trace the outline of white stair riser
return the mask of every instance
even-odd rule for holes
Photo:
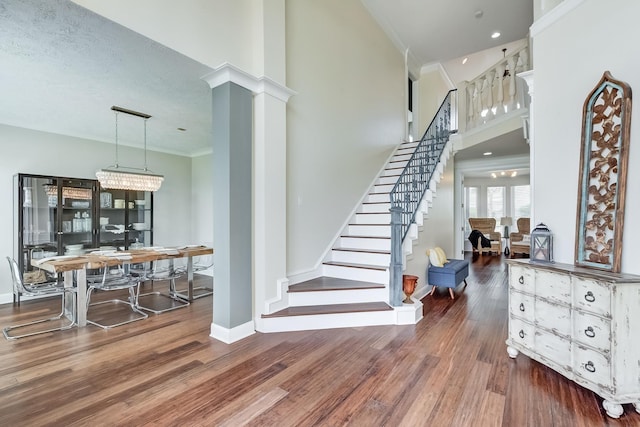
[[[390,250],[390,239],[363,238],[357,237],[346,237],[344,236],[339,238],[339,244],[341,247],[358,248],[376,250]]]
[[[389,275],[388,271],[367,269],[330,265],[323,265],[323,275],[327,277],[331,277],[352,280],[357,280],[388,285],[389,281]]]
[[[396,183],[391,183],[389,184],[378,184],[374,185],[372,192],[375,193],[389,193],[393,188],[395,184]]]
[[[366,252],[339,250],[331,250],[331,261],[359,264],[382,266],[388,267],[390,264],[390,254],[383,254]]]
[[[355,215],[354,223],[359,224],[390,224],[390,213],[359,213]]]
[[[408,161],[390,161],[388,165],[386,166],[389,168],[395,169],[396,168],[403,168],[407,165]]]
[[[388,199],[385,203],[362,204],[360,209],[360,213],[389,213],[391,204]]]
[[[393,185],[397,182],[398,178],[397,176],[381,176],[376,183],[376,185]]]
[[[389,194],[368,194],[366,198],[366,202],[376,203],[381,202],[389,202],[390,204],[390,198]]]
[[[412,152],[407,152],[403,153],[397,153],[392,157],[390,161],[392,162],[401,161],[407,161],[411,158],[412,154]]]
[[[349,224],[347,235],[363,236],[384,237],[391,237],[391,229],[390,225],[367,225]]]
[[[292,317],[279,317],[260,319],[261,326],[260,332],[274,332],[297,331],[350,327],[356,327],[380,325],[391,325],[396,323],[396,314],[393,310],[383,311],[332,314],[322,315],[298,316]]]
[[[288,297],[290,306],[309,306],[320,305],[343,304],[363,302],[371,302],[384,301],[388,300],[389,292],[387,288],[378,288],[376,289],[364,289],[350,290],[330,291],[308,292],[289,292]]]

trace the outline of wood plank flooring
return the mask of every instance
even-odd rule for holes
[[[609,419],[601,408],[601,398],[521,354],[514,361],[506,355],[507,303],[506,267],[499,257],[481,256],[473,260],[467,287],[456,289],[456,299],[452,301],[444,288],[423,299],[425,316],[418,325],[372,327],[255,335],[228,346],[209,337],[212,312],[212,298],[203,298],[184,308],[106,331],[93,326],[14,341],[0,340],[0,426],[243,426],[348,426],[640,426],[640,414],[627,404],[620,420]],[[0,306],[0,326],[54,313],[59,308],[58,301],[29,301],[16,308],[9,304]]]

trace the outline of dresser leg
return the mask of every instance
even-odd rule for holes
[[[603,402],[603,407],[605,410],[608,416],[612,418],[618,418],[622,415],[623,411],[623,409],[622,405],[605,400]]]
[[[507,346],[507,352],[510,358],[516,358],[519,353],[518,350],[510,346]]]

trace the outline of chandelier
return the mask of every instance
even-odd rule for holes
[[[96,172],[96,176],[102,188],[141,191],[157,191],[160,187],[164,179],[162,175],[155,174],[148,170],[147,165],[146,128],[146,122],[151,116],[147,114],[114,106],[110,107],[115,113],[115,130],[116,160],[115,164]],[[144,123],[144,169],[120,166],[118,162],[118,113],[124,113],[142,118]]]

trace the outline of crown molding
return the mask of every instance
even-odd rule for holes
[[[207,82],[212,89],[225,83],[232,82],[241,86],[249,90],[255,95],[266,93],[286,103],[292,95],[296,95],[296,92],[283,85],[278,83],[266,76],[256,77],[249,73],[229,63],[224,63],[212,71],[200,78]]]

